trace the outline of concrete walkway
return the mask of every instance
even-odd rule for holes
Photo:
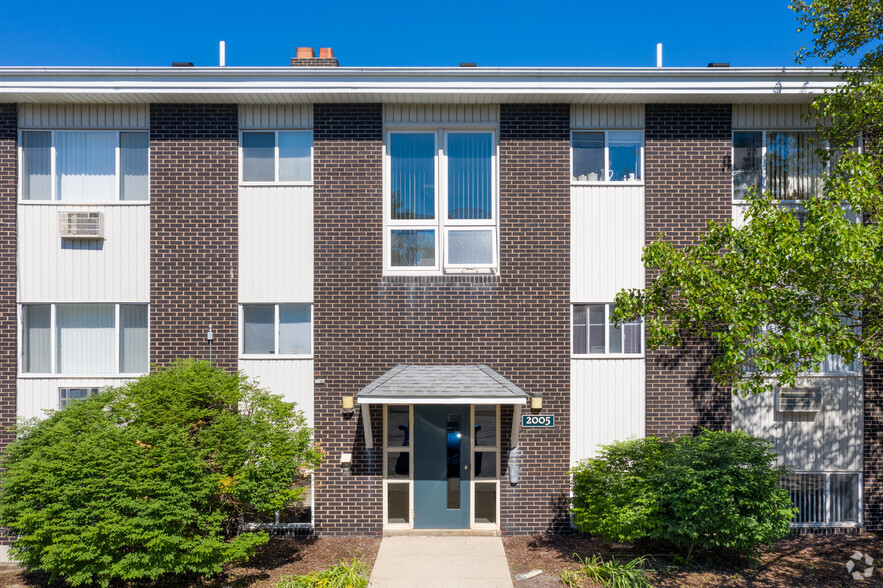
[[[371,576],[369,588],[441,588],[513,588],[508,563],[500,537],[441,536],[437,537],[409,536],[383,537]]]

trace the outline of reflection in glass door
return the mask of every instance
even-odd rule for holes
[[[499,419],[499,405],[473,405],[472,409],[473,413],[472,458],[473,467],[472,480],[472,528],[497,528],[499,523],[499,453],[500,442]]]
[[[384,443],[383,447],[384,457],[383,461],[384,471],[384,517],[385,525],[390,528],[411,528],[413,466],[411,434],[413,423],[411,405],[386,405],[384,409]]]

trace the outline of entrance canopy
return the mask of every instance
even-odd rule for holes
[[[507,379],[486,365],[398,365],[360,391],[356,396],[360,404],[497,404],[520,405],[526,402],[527,394]]]

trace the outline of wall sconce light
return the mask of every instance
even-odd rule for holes
[[[342,412],[345,417],[348,418],[352,417],[354,413],[354,396],[342,396]]]
[[[531,397],[531,411],[534,413],[539,413],[542,409],[542,395],[537,394]]]

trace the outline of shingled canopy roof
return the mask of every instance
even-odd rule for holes
[[[527,394],[513,383],[486,365],[398,365],[364,388],[356,395],[360,404],[524,404],[527,399]]]

